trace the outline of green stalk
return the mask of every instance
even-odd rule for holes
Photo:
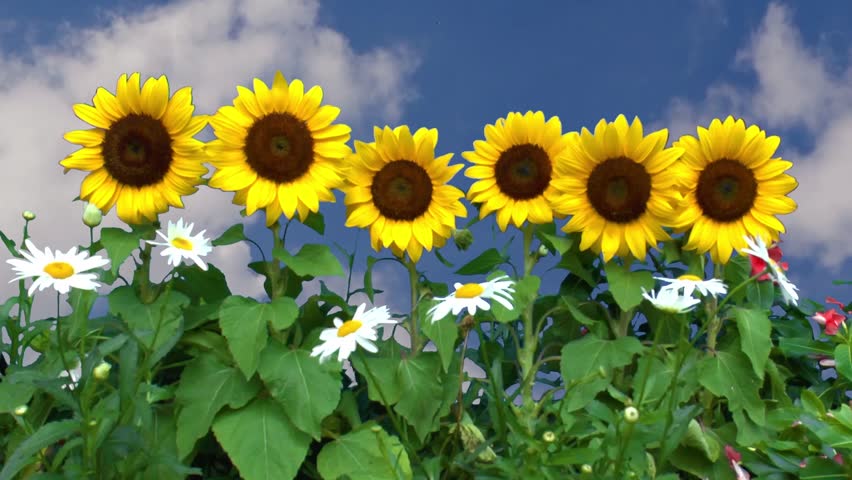
[[[405,257],[403,262],[407,269],[409,274],[409,278],[411,294],[411,312],[409,317],[408,328],[410,335],[411,355],[416,356],[420,351],[422,347],[422,340],[419,333],[419,323],[418,306],[419,296],[418,281],[419,277],[416,268],[416,264],[410,258]]]
[[[523,336],[523,344],[520,354],[519,362],[521,369],[521,379],[530,379],[521,386],[523,403],[521,411],[527,422],[527,429],[531,435],[534,430],[534,415],[536,410],[533,398],[533,388],[537,366],[534,362],[534,358],[537,347],[538,339],[535,331],[533,317],[533,302],[530,302],[522,312]],[[537,259],[535,252],[530,252],[534,233],[534,226],[527,221],[523,228],[524,270],[523,278],[529,277]]]

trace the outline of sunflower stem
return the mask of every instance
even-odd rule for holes
[[[143,248],[140,253],[141,266],[134,272],[134,280],[139,286],[139,298],[145,304],[150,304],[155,301],[159,294],[158,288],[150,282],[150,270],[152,245],[146,241]],[[154,221],[153,226],[155,231],[159,229],[160,225],[159,221]]]
[[[536,410],[533,398],[533,387],[535,383],[536,375],[535,369],[539,366],[534,364],[534,360],[538,339],[535,333],[533,318],[533,302],[529,302],[522,313],[523,333],[523,346],[520,354],[521,378],[530,380],[522,385],[522,407],[521,411],[527,422],[526,427],[531,435],[534,431],[534,419]],[[537,259],[536,252],[531,251],[534,232],[534,225],[528,221],[523,228],[524,274],[524,278],[530,276]]]
[[[421,344],[422,340],[419,335],[418,314],[418,298],[419,300],[418,289],[419,277],[416,268],[416,264],[410,258],[405,257],[403,262],[408,270],[409,274],[410,287],[411,291],[411,312],[408,327],[410,335],[411,355],[416,356],[422,348]]]
[[[280,223],[277,221],[268,227],[272,233],[273,239],[273,252],[272,257],[267,264],[267,273],[270,283],[270,300],[274,300],[283,294],[281,286],[281,273],[280,262],[273,255],[277,248],[284,249],[284,243],[280,235]]]

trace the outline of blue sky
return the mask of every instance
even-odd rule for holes
[[[852,43],[852,3],[838,0],[809,4],[697,0],[645,2],[529,2],[535,8],[508,1],[471,2],[327,1],[223,1],[214,8],[202,1],[114,1],[58,2],[41,0],[0,6],[0,67],[13,65],[0,74],[0,98],[20,98],[38,85],[55,86],[52,97],[37,105],[56,113],[49,123],[23,114],[0,141],[0,158],[23,157],[31,150],[40,156],[11,167],[24,193],[46,182],[57,186],[55,201],[47,203],[10,192],[2,193],[1,230],[18,232],[20,210],[40,206],[33,232],[42,243],[64,249],[69,237],[83,243],[87,232],[77,222],[56,219],[79,215],[79,205],[67,206],[83,177],[79,174],[62,175],[56,163],[74,148],[60,140],[65,130],[83,127],[72,115],[71,103],[89,102],[98,85],[112,90],[119,74],[139,70],[146,76],[169,75],[173,86],[194,85],[199,112],[208,113],[233,99],[236,84],[249,85],[255,75],[270,83],[274,70],[324,86],[326,101],[343,107],[341,120],[353,126],[353,139],[372,140],[372,125],[401,124],[439,129],[438,153],[455,152],[454,162],[482,136],[482,127],[511,111],[541,110],[560,117],[565,131],[591,127],[601,118],[638,115],[649,128],[670,127],[670,141],[717,116],[738,115],[783,138],[779,154],[796,164],[792,172],[803,185],[792,195],[800,204],[800,212],[781,218],[791,233],[783,238],[791,277],[805,296],[821,301],[827,295],[850,301],[850,286],[831,286],[832,279],[852,279],[852,212],[847,204],[826,197],[840,195],[849,180],[838,180],[837,162],[848,149],[842,134],[827,127],[852,125],[852,93],[847,91]],[[222,221],[211,202],[229,203],[231,194],[210,193],[184,211],[172,212],[164,218],[187,217],[216,235],[234,221]],[[393,292],[381,301],[399,309],[407,308],[405,277],[399,266],[383,263],[376,284]],[[490,246],[503,245],[509,232],[491,242],[491,218],[476,226],[474,250],[459,254],[451,244],[443,252],[457,266]],[[343,227],[342,201],[323,207],[330,237],[349,239],[354,231]],[[240,271],[248,259],[248,248],[212,259],[228,273]],[[426,253],[420,265],[433,280],[456,281],[451,272]],[[259,215],[246,220],[250,234],[267,246],[270,242]],[[42,151],[34,147],[32,135],[20,134],[29,122],[51,138]],[[288,245],[319,241],[309,230],[293,228]],[[241,276],[231,288],[241,294],[256,294],[257,283]],[[182,29],[193,29],[193,45],[180,43]],[[453,183],[464,191],[472,182],[459,173]],[[368,246],[365,231],[358,242],[362,260]],[[246,12],[242,19],[227,21],[237,12]],[[543,287],[544,292],[554,292],[559,283]],[[520,261],[520,240],[512,251]],[[363,263],[353,284],[359,287]],[[113,214],[105,225],[118,225]]]

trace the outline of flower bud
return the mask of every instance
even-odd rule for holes
[[[26,414],[28,410],[28,409],[27,405],[20,405],[14,409],[14,414],[18,416],[22,416]]]
[[[538,249],[538,255],[539,257],[543,257],[547,256],[551,253],[547,246],[543,244],[541,244]]]
[[[604,379],[608,378],[608,375],[606,370],[603,366],[599,366],[598,373],[600,377]]]
[[[35,219],[36,217],[35,213],[31,211],[27,210],[22,212],[22,217],[27,221],[31,221]]]
[[[632,424],[637,422],[639,418],[639,413],[637,409],[632,406],[628,406],[630,407],[625,408],[624,413],[623,411],[624,420],[628,423]]]
[[[111,365],[106,362],[102,362],[94,368],[93,373],[94,378],[98,380],[102,381],[108,378],[111,369]]]
[[[591,465],[587,464],[583,464],[581,467],[581,472],[587,474],[591,474],[593,471],[593,469]]]
[[[467,229],[463,229],[459,230],[453,230],[453,239],[456,246],[459,251],[465,251],[472,245],[473,241],[473,236],[471,232]]]
[[[93,420],[95,419],[88,421],[88,425],[89,427],[93,427],[97,426],[97,420]]]
[[[545,431],[542,436],[542,439],[547,443],[552,443],[556,440],[556,436],[554,432],[550,431]]]
[[[91,203],[86,202],[86,204],[83,215],[83,223],[87,226],[91,228],[97,227],[101,222],[103,217],[103,213],[98,207]]]

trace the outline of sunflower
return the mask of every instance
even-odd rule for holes
[[[322,89],[316,85],[305,93],[302,81],[296,79],[288,84],[281,72],[276,72],[271,90],[261,79],[254,78],[253,91],[241,86],[237,87],[238,95],[233,101],[233,106],[222,106],[210,120],[217,138],[206,145],[211,164],[217,169],[208,183],[212,187],[235,192],[233,203],[245,206],[248,215],[265,208],[267,226],[275,223],[282,213],[291,219],[297,210],[301,220],[305,220],[309,213],[319,211],[319,201],[334,202],[333,188],[338,188],[342,184],[341,160],[352,151],[346,144],[350,137],[350,126],[332,123],[340,113],[340,108],[329,105],[320,105],[323,95]]]
[[[391,249],[398,257],[407,252],[412,261],[418,262],[424,248],[430,252],[433,246],[441,248],[452,234],[456,216],[466,217],[466,210],[459,200],[465,193],[447,183],[464,165],[447,165],[453,154],[446,154],[436,158],[434,152],[438,138],[438,130],[421,128],[412,135],[408,126],[399,126],[392,130],[388,127],[374,129],[375,142],[367,143],[355,141],[355,154],[350,156],[347,186],[343,187],[347,209],[346,227],[370,228],[371,244],[377,252],[381,246]]]
[[[551,185],[554,159],[564,152],[567,145],[559,118],[553,117],[546,121],[543,113],[528,111],[525,115],[518,112],[509,113],[506,119],[500,118],[492,125],[486,125],[484,130],[485,140],[474,141],[474,151],[463,152],[462,156],[475,165],[466,170],[465,176],[478,180],[469,189],[467,197],[470,201],[481,204],[479,218],[483,218],[490,213],[496,211],[496,220],[501,230],[505,231],[510,221],[519,229],[526,220],[538,224],[550,223],[554,220],[549,200],[556,192]]]
[[[670,168],[684,151],[679,148],[665,148],[668,132],[664,129],[643,136],[642,122],[636,117],[629,126],[624,115],[619,115],[613,123],[603,119],[596,125],[594,135],[584,127],[580,133],[570,132],[566,153],[557,160],[553,186],[560,192],[553,200],[554,211],[574,216],[561,230],[568,232],[582,232],[580,249],[603,253],[604,261],[608,261],[616,254],[623,257],[629,254],[638,259],[645,259],[648,244],[656,248],[659,241],[671,239],[662,227],[670,225],[677,218],[674,207],[680,199],[675,187],[676,179]]]
[[[682,136],[674,145],[684,148],[683,160],[677,167],[683,190],[684,201],[677,226],[682,230],[691,229],[684,250],[697,250],[701,255],[709,251],[714,262],[727,263],[733,251],[747,247],[744,236],[759,237],[776,242],[785,228],[775,215],[792,213],[797,207],[796,203],[786,195],[797,187],[797,180],[785,173],[793,164],[780,158],[772,158],[781,140],[776,136],[767,137],[765,132],[754,125],[746,127],[744,121],[730,116],[723,121],[714,118],[708,129],[697,127],[698,138],[688,135]]]
[[[64,137],[68,142],[83,146],[60,162],[67,173],[71,168],[91,172],[81,183],[80,198],[95,205],[105,213],[115,205],[118,217],[126,223],[135,224],[156,220],[158,214],[166,212],[170,206],[183,208],[181,196],[194,193],[207,169],[202,165],[206,158],[203,152],[203,143],[193,138],[207,125],[207,115],[193,116],[191,86],[178,89],[170,99],[167,77],[148,78],[140,90],[140,73],[134,73],[128,78],[125,73],[118,79],[115,96],[101,86],[93,97],[93,106],[77,103],[73,108],[76,115],[96,128],[67,132]]]

